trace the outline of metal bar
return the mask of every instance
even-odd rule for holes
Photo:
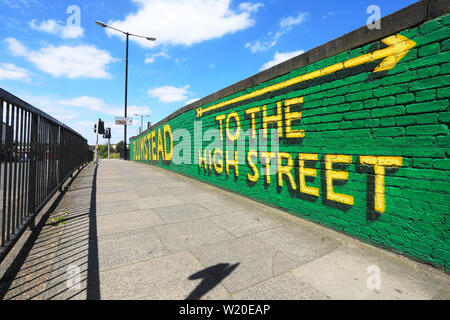
[[[12,164],[13,142],[13,135],[14,113],[14,106],[10,104],[9,105],[8,111],[10,111],[10,119],[8,119],[8,123],[10,123],[9,130],[7,129],[9,137],[10,137],[6,143],[8,148],[8,167],[9,171],[8,176],[8,201],[7,199],[8,207],[7,230],[7,240],[10,240],[11,230],[12,212],[11,208],[12,202],[11,196],[12,186]]]
[[[17,220],[18,220],[16,207],[17,201],[17,171],[18,163],[17,159],[18,147],[18,132],[19,110],[18,106],[13,106],[15,113],[15,123],[13,120],[13,126],[15,133],[13,143],[13,160],[14,168],[13,181],[12,214],[12,223],[11,225],[12,231],[14,234],[17,226]]]
[[[5,188],[2,184],[2,166],[5,166],[4,165],[4,144],[3,142],[5,138],[3,134],[4,128],[6,132],[6,126],[4,126],[3,117],[3,107],[5,102],[2,100],[0,100],[0,123],[1,121],[0,140],[1,145],[0,154],[1,161],[0,172],[0,192]],[[4,228],[5,212],[5,208],[2,202],[2,206],[1,217],[1,224],[2,226],[0,238],[0,246],[3,246],[4,242],[4,233],[3,235]]]
[[[36,189],[37,167],[37,149],[38,131],[37,133],[38,125],[38,114],[32,114],[31,117],[30,130],[31,128],[30,135],[30,148],[29,181],[28,186],[29,184],[28,197],[28,212],[30,215],[34,214],[35,208]]]

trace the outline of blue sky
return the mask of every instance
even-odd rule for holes
[[[155,123],[186,104],[255,74],[262,70],[338,37],[366,24],[368,18],[367,7],[377,5],[381,10],[381,16],[385,16],[415,2],[414,0],[342,0],[317,0],[313,1],[299,0],[125,0],[117,1],[67,0],[49,1],[39,0],[0,0],[0,87],[45,111],[81,133],[92,144],[96,143],[92,125],[100,116],[112,130],[112,144],[123,139],[123,128],[114,124],[114,116],[123,116],[124,90],[125,40],[117,33],[108,31],[96,25],[94,20],[99,20],[123,30],[157,38],[155,42],[130,37],[129,66],[128,115],[143,114],[151,116],[143,120]],[[128,137],[136,135],[140,122],[139,117],[135,117],[134,125],[128,129]]]

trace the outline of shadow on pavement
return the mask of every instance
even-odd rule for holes
[[[100,298],[96,211],[96,190],[97,166],[88,166],[76,175],[69,183],[65,191],[61,193],[41,220],[27,241],[24,247],[5,273],[0,283],[0,299],[90,299],[95,300]],[[73,183],[73,188],[69,188]]]
[[[200,283],[189,295],[185,300],[198,300],[210,291],[220,283],[224,279],[229,275],[238,267],[240,263],[237,263],[233,265],[226,263],[220,263],[202,270],[190,276],[188,279],[191,280],[204,279]]]

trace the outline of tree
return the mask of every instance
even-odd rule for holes
[[[123,141],[119,141],[121,142],[117,143],[116,148],[115,148],[117,153],[121,153],[121,152],[124,148],[124,143]]]
[[[100,158],[107,158],[108,154],[108,145],[106,144],[104,145],[99,145],[99,147],[98,154]]]

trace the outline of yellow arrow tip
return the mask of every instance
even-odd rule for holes
[[[389,49],[392,51],[378,66],[373,72],[377,72],[392,69],[417,43],[399,34],[396,35],[390,36],[381,41],[389,46],[387,49]]]

